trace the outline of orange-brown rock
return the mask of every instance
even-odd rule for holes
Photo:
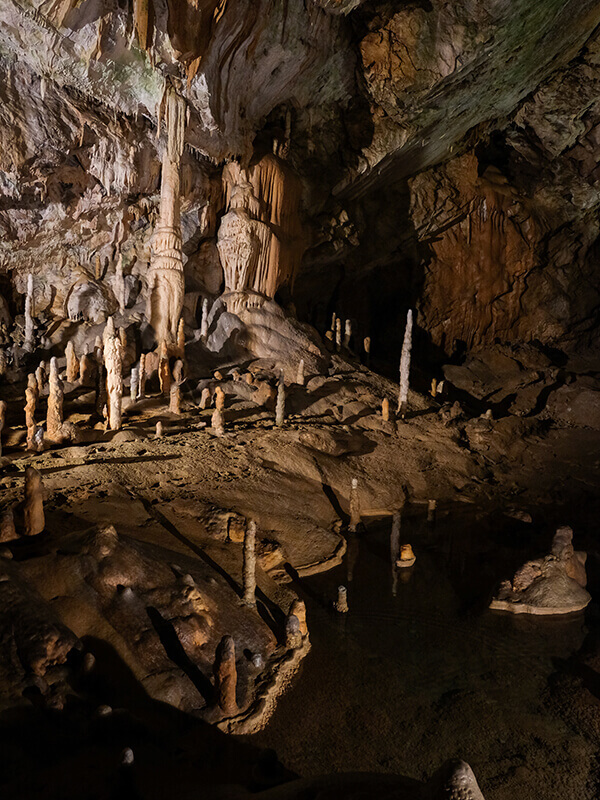
[[[235,643],[232,636],[226,634],[221,640],[216,650],[214,668],[215,685],[218,704],[222,711],[227,715],[234,715],[238,709],[236,696],[237,680],[237,671],[235,658]]]

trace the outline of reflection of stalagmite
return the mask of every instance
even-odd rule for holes
[[[214,673],[218,704],[222,711],[226,714],[232,715],[236,713],[238,709],[236,697],[237,677],[237,672],[235,658],[235,643],[232,636],[226,634],[220,641],[215,654]]]
[[[168,89],[166,98],[167,144],[163,153],[161,185],[160,217],[153,236],[149,283],[149,316],[157,341],[175,345],[183,305],[184,284],[180,219],[180,161],[183,150],[186,109],[184,100],[172,89]]]
[[[122,347],[120,339],[115,332],[113,318],[109,317],[105,328],[103,341],[104,353],[104,361],[106,369],[106,382],[109,430],[119,430],[121,426],[123,385],[122,378]]]
[[[49,440],[56,443],[62,442],[63,438],[63,385],[60,379],[57,360],[54,356],[50,362],[49,385],[49,392],[47,408],[46,432]]]
[[[358,492],[358,480],[353,477],[351,485],[349,506],[350,504],[350,512],[349,531],[356,532],[358,526],[361,522],[361,514],[359,497]]]

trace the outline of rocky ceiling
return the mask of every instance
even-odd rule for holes
[[[397,352],[400,313],[414,304],[419,328],[429,353],[447,355],[495,341],[526,340],[567,347],[595,344],[600,300],[597,277],[600,132],[600,6],[593,0],[414,2],[339,0],[0,0],[0,284],[7,316],[20,311],[26,272],[36,275],[36,303],[49,317],[65,315],[74,282],[89,278],[99,260],[109,272],[120,253],[127,271],[143,281],[157,208],[161,151],[161,104],[166,85],[175,85],[187,101],[188,119],[182,174],[182,212],[187,292],[218,294],[221,276],[215,236],[223,206],[221,170],[233,158],[246,165],[280,139],[288,142],[288,160],[302,181],[304,223],[311,238],[295,288],[281,302],[295,301],[300,316],[322,327],[333,309],[356,320],[356,330],[373,338],[375,350]]]

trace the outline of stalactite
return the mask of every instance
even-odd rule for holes
[[[413,316],[412,309],[408,309],[407,318],[400,363],[400,380],[398,402],[398,412],[402,419],[405,415],[408,397],[410,364],[411,356]]]
[[[29,273],[27,280],[27,286],[25,302],[25,330],[24,349],[28,352],[32,352],[34,348],[34,341],[33,298],[33,275]]]

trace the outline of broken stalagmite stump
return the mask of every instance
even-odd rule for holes
[[[337,599],[334,604],[335,610],[340,613],[347,613],[349,610],[347,599],[347,590],[345,586],[341,585],[338,588],[338,594]]]
[[[235,643],[232,635],[225,635],[221,640],[215,653],[214,674],[218,705],[226,715],[233,715],[237,713],[238,709],[236,696],[237,680],[237,673],[235,657]]]

